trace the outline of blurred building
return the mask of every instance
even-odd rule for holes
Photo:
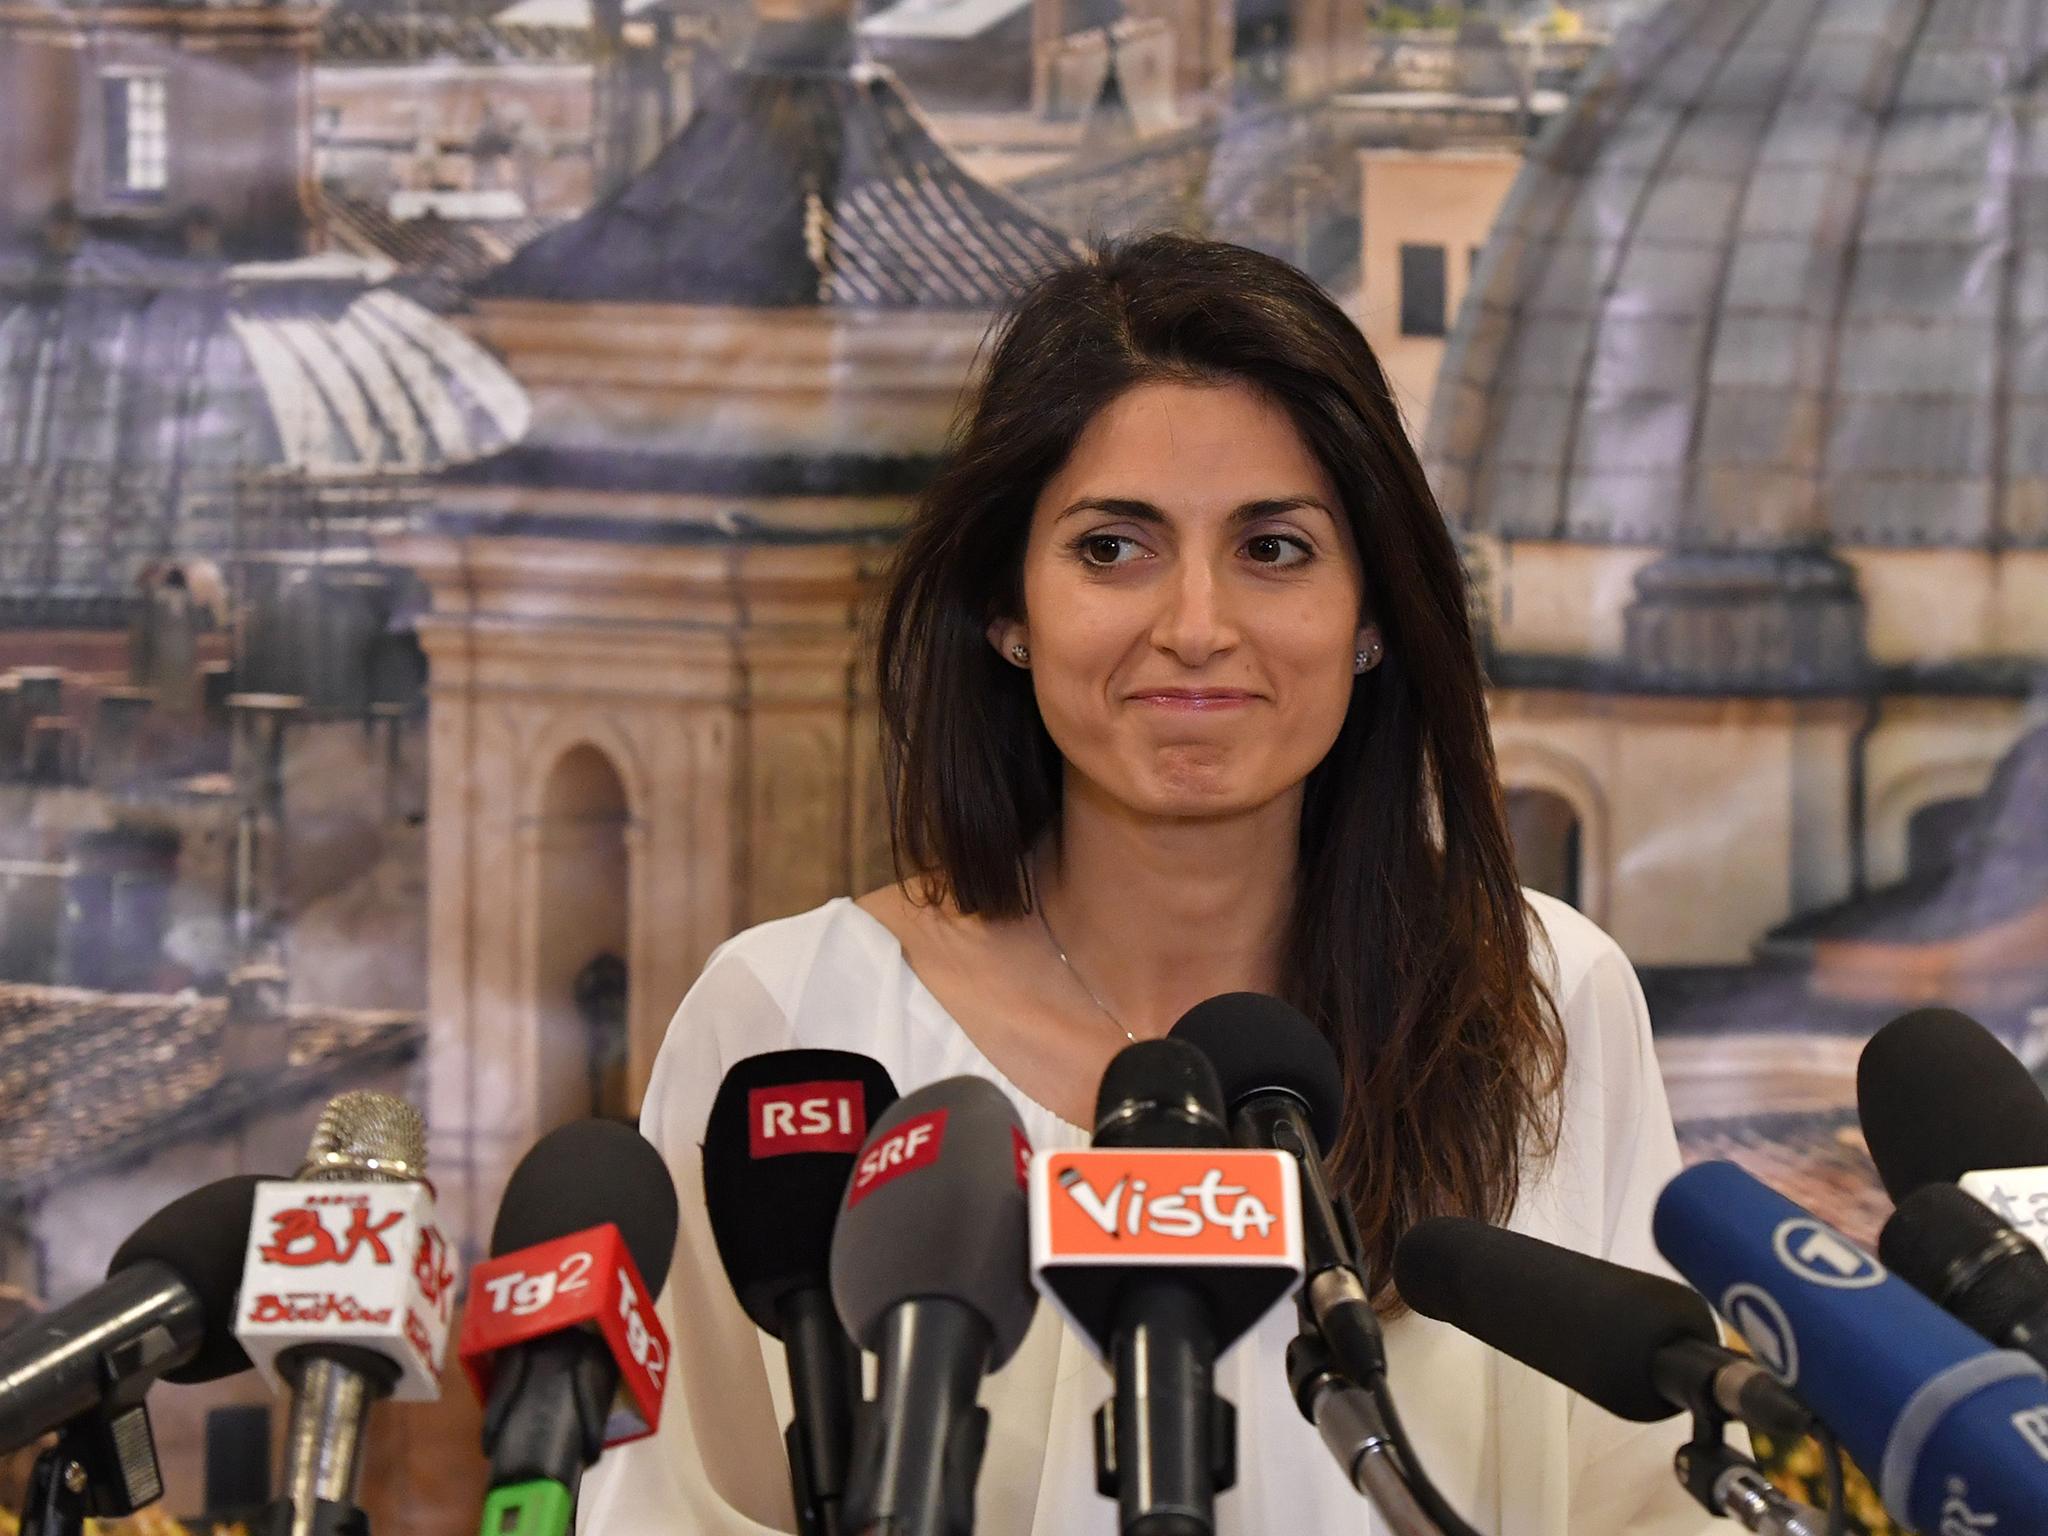
[[[395,194],[492,193],[512,217],[562,217],[588,206],[595,182],[592,123],[593,71],[590,29],[528,24],[438,9],[373,10],[337,5],[323,20],[313,81],[313,169],[321,185],[391,212]]]
[[[312,1123],[325,1097],[346,1087],[407,1093],[424,1032],[418,1014],[289,1006],[279,971],[250,966],[224,996],[138,994],[0,982],[0,1098],[9,1108],[0,1126],[0,1291],[66,1299],[98,1283],[117,1244],[161,1206],[203,1183],[243,1170],[289,1176],[303,1158]],[[207,1509],[208,1417],[221,1410],[266,1405],[270,1396],[258,1377],[246,1375],[203,1386],[161,1388],[150,1399],[168,1508],[195,1515]]]
[[[888,878],[872,693],[859,669],[857,613],[911,499],[927,478],[992,311],[1030,275],[1071,252],[1066,237],[963,169],[935,142],[887,72],[855,61],[848,15],[764,5],[748,58],[709,91],[682,132],[615,196],[533,242],[475,289],[475,333],[506,361],[533,402],[534,426],[519,446],[442,476],[431,510],[382,550],[418,572],[433,598],[417,629],[431,664],[429,871],[430,1125],[446,1203],[481,1234],[511,1166],[538,1135],[567,1118],[634,1110],[671,1012],[714,946],[739,928]]]
[[[170,1196],[234,1169],[291,1171],[325,1095],[352,1086],[407,1090],[421,1039],[423,661],[409,625],[421,593],[409,574],[372,558],[373,532],[405,517],[433,471],[508,443],[525,426],[526,400],[502,368],[462,333],[383,281],[391,266],[328,250],[309,160],[314,9],[297,5],[11,7],[0,20],[0,596],[0,1247],[0,1275],[61,1301],[96,1278],[116,1242]],[[176,1508],[199,1509],[207,1411],[261,1393],[247,1380],[212,1392],[158,1394],[159,1438]]]
[[[1900,1008],[1937,999],[1976,1011],[2039,1066],[2048,1029],[2048,833],[2042,700],[2048,636],[2048,221],[2048,32],[2038,3],[1967,9],[1878,0],[1667,0],[1621,36],[1514,180],[1449,341],[1428,422],[1429,466],[1482,588],[1496,744],[1525,877],[1572,899],[1616,935],[1643,970],[1688,1154],[1737,1157],[1868,1236],[1883,1208],[1854,1130],[1853,1059],[1864,1035]]]
[[[1392,371],[1412,421],[1419,422],[1450,319],[1470,277],[1470,252],[1481,245],[1527,141],[1563,109],[1567,96],[1553,85],[1524,89],[1530,66],[1495,29],[1478,29],[1396,69],[1402,43],[1379,37],[1373,59],[1354,76],[1295,95],[1239,91],[1227,105],[1169,133],[1096,134],[1063,160],[1020,161],[1007,185],[1055,222],[1080,232],[1182,227],[1267,250],[1302,267],[1349,307]],[[942,120],[951,143],[969,142]],[[1416,263],[1433,255],[1440,262],[1426,271]]]
[[[2040,96],[2042,40],[2014,6],[2003,29],[1920,5],[1672,1],[1615,48],[1515,181],[1449,345],[1429,423],[1429,454],[1446,513],[1463,533],[1485,585],[1501,760],[1529,832],[1549,839],[1580,903],[1648,965],[1742,963],[1765,932],[1792,916],[1907,877],[1940,843],[1919,832],[1983,789],[2022,727],[2026,694],[2048,650],[2048,304],[2048,245],[2039,222],[2048,144],[2013,131],[2012,92]]]

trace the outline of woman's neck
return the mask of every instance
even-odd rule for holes
[[[1138,1038],[1163,1035],[1193,1004],[1220,993],[1238,990],[1277,991],[1297,868],[1301,788],[1237,817],[1198,820],[1145,818],[1111,801],[1069,774],[1057,843],[1049,843],[1039,862],[1038,885],[1052,929],[1083,984]]]

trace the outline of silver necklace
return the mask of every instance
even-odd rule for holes
[[[1106,1019],[1120,1031],[1131,1044],[1137,1043],[1136,1037],[1094,991],[1073,965],[1051,929],[1042,901],[1034,899],[1034,904],[1044,933],[1062,965]]]

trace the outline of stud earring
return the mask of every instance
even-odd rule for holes
[[[1383,654],[1382,646],[1378,640],[1374,640],[1365,647],[1355,653],[1354,666],[1355,672],[1362,674],[1378,664]]]
[[[1013,643],[1010,648],[1010,654],[1014,661],[1020,666],[1028,664],[1029,658],[1029,651],[1027,646],[1021,643]]]

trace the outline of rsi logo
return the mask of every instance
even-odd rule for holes
[[[638,1307],[635,1285],[628,1271],[621,1266],[617,1274],[619,1293],[619,1315],[625,1326],[628,1350],[635,1362],[645,1371],[657,1390],[661,1387],[667,1361],[662,1343],[649,1328]]]
[[[748,1095],[749,1153],[755,1159],[802,1153],[857,1153],[868,1131],[863,1084],[857,1081],[820,1081],[754,1089]]]
[[[299,1323],[318,1324],[328,1323],[385,1325],[391,1321],[394,1309],[365,1307],[356,1298],[328,1293],[294,1292],[282,1296],[272,1293],[258,1294],[252,1305],[249,1321],[261,1324]]]
[[[264,1260],[291,1268],[350,1263],[359,1249],[368,1248],[372,1264],[389,1266],[393,1256],[383,1236],[405,1219],[406,1211],[397,1209],[374,1221],[367,1202],[336,1208],[308,1204],[279,1211],[272,1216],[271,1240],[258,1250]],[[339,1216],[345,1212],[347,1222],[338,1237],[326,1222],[327,1213]]]
[[[850,1209],[883,1185],[904,1174],[935,1162],[941,1148],[948,1111],[942,1108],[904,1120],[886,1137],[872,1146],[859,1161],[844,1204]]]
[[[1147,1180],[1125,1175],[1104,1192],[1097,1192],[1078,1167],[1067,1167],[1056,1176],[1059,1186],[1106,1237],[1117,1238],[1147,1234],[1166,1239],[1194,1240],[1214,1229],[1226,1232],[1233,1243],[1242,1243],[1252,1234],[1264,1239],[1281,1217],[1244,1185],[1225,1184],[1222,1170],[1211,1166],[1199,1179],[1172,1192],[1152,1194]]]
[[[532,1274],[522,1271],[515,1271],[489,1279],[484,1285],[491,1313],[527,1317],[546,1309],[561,1295],[587,1289],[594,1257],[588,1252],[578,1251],[565,1256],[555,1269]]]

